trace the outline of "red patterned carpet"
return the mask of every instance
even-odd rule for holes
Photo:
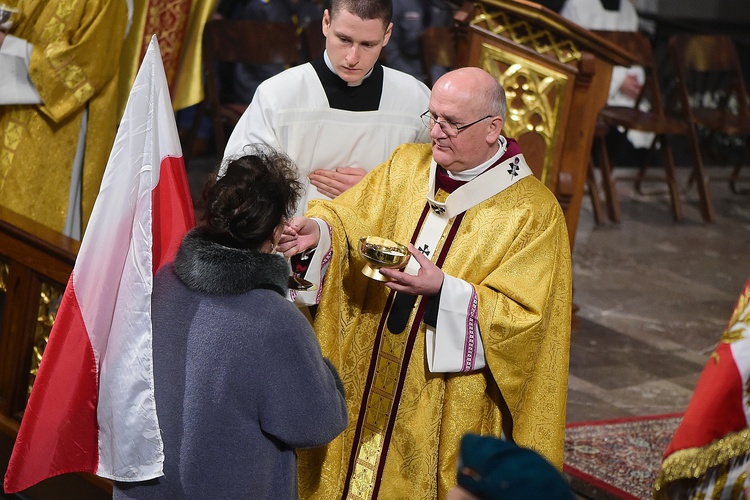
[[[647,500],[653,498],[652,487],[659,469],[662,455],[670,441],[681,419],[681,414],[670,414],[622,419],[568,424],[566,431],[564,472],[569,475],[573,489],[587,497],[607,499],[612,498]]]

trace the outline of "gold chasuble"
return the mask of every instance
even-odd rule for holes
[[[84,227],[90,216],[116,132],[117,124],[117,81],[120,54],[127,21],[127,9],[125,0],[20,0],[17,5],[24,15],[10,33],[33,44],[29,71],[31,79],[43,101],[43,105],[14,105],[0,106],[0,204],[55,230],[62,231],[67,213],[72,169],[84,112],[88,107],[88,123],[85,144],[82,185],[82,206]]]
[[[204,27],[219,0],[133,0],[134,8],[132,24],[124,45],[121,63],[119,115],[123,112],[127,101],[128,94],[153,35],[157,36],[174,109],[176,111],[198,103],[203,100],[202,54],[201,43]]]
[[[570,250],[563,213],[552,193],[537,179],[530,175],[450,220],[430,258],[449,275],[469,282],[476,291],[479,323],[487,367],[466,373],[431,373],[427,367],[423,318],[427,300],[418,297],[403,333],[390,333],[386,322],[395,295],[381,283],[368,278],[359,271],[366,263],[357,250],[359,237],[374,235],[405,243],[414,241],[427,209],[426,201],[431,155],[430,145],[407,144],[398,148],[389,160],[333,201],[313,200],[307,216],[324,219],[331,226],[332,252],[314,325],[324,353],[337,367],[345,387],[350,422],[348,428],[326,448],[300,451],[300,498],[406,499],[410,500],[444,498],[455,482],[460,439],[466,432],[511,436],[518,444],[535,449],[558,467],[562,466],[572,300]]]

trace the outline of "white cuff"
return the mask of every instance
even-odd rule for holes
[[[22,39],[7,34],[0,49],[0,105],[17,104],[41,104],[42,100],[29,76],[29,64],[33,46]]]
[[[465,281],[445,274],[437,319],[437,327],[433,328],[427,325],[426,338],[426,353],[429,371],[433,373],[449,373],[474,371],[483,368],[486,364],[478,320],[478,298],[473,286]]]
[[[320,237],[319,241],[305,274],[304,279],[314,284],[309,290],[289,290],[289,298],[296,304],[302,306],[306,306],[318,304],[322,290],[323,283],[332,254],[331,229],[329,225],[321,219],[313,218],[312,220],[318,224]]]

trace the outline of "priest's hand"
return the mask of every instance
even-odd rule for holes
[[[392,279],[392,281],[386,282],[385,286],[396,291],[416,295],[432,296],[439,292],[443,282],[444,276],[443,271],[439,268],[420,252],[412,245],[412,244],[408,244],[408,248],[412,256],[421,266],[416,276],[394,269],[381,269],[380,272],[384,275]]]
[[[319,225],[314,220],[303,217],[298,217],[288,221],[279,240],[277,247],[277,251],[282,252],[287,258],[311,248],[317,247],[320,237]]]
[[[354,167],[340,167],[333,170],[318,169],[313,171],[309,174],[310,183],[317,188],[319,192],[330,198],[334,198],[346,190],[358,183],[367,173],[365,169]]]
[[[642,85],[635,74],[627,74],[620,87],[619,91],[626,96],[634,100],[636,100],[641,93]]]

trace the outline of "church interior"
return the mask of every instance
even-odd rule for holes
[[[657,151],[640,183],[642,152],[618,147],[613,138],[597,131],[597,113],[606,99],[606,84],[579,70],[560,80],[569,108],[556,117],[562,126],[525,142],[538,166],[534,173],[545,179],[565,207],[572,234],[573,314],[566,421],[570,429],[683,415],[700,376],[726,328],[739,295],[750,275],[750,159],[747,154],[750,121],[742,138],[709,141],[687,135],[671,138],[675,183],[679,198],[679,218]],[[38,346],[54,320],[53,304],[74,263],[78,242],[26,220],[0,206],[0,429],[0,464],[5,472],[27,393],[39,362]],[[640,18],[640,30],[652,42],[655,67],[666,106],[676,94],[669,40],[678,33],[724,34],[734,42],[747,85],[750,79],[750,12],[742,1],[633,0]],[[644,443],[645,450],[621,449],[652,464],[636,472],[612,454],[596,474],[578,462],[563,469],[577,499],[650,498],[664,444],[639,427],[626,441]],[[538,54],[528,56],[526,47],[503,59],[521,41],[505,38],[510,21],[504,29],[483,24],[457,45],[459,55],[477,64],[492,56],[501,75],[517,62],[527,61],[530,67],[543,67]],[[202,134],[190,114],[180,129],[190,191],[196,203],[209,176],[220,162],[223,137]],[[111,498],[111,486],[101,479],[81,476],[77,481],[56,477],[9,498],[30,499]],[[528,1],[488,0],[467,6],[462,22],[476,14],[476,9],[519,15],[526,24],[555,17],[552,5],[539,17],[539,4],[524,14]],[[566,29],[567,36],[611,67],[628,59],[627,50],[614,44],[596,47],[600,39],[585,41],[587,31]],[[506,128],[508,135],[521,135],[530,116],[516,111]],[[691,148],[700,139],[704,177],[696,174]],[[609,147],[610,169],[605,172],[596,145]],[[582,447],[566,442],[566,450],[580,458]],[[565,74],[564,63],[554,62],[555,74]],[[485,54],[483,46],[490,38],[498,43]],[[580,106],[583,124],[575,121],[576,106]],[[646,486],[640,490],[627,487],[638,481]],[[607,449],[607,434],[601,435],[602,449]],[[617,485],[606,476],[622,475]],[[509,88],[521,84],[509,77]],[[735,184],[727,180],[739,171]]]

